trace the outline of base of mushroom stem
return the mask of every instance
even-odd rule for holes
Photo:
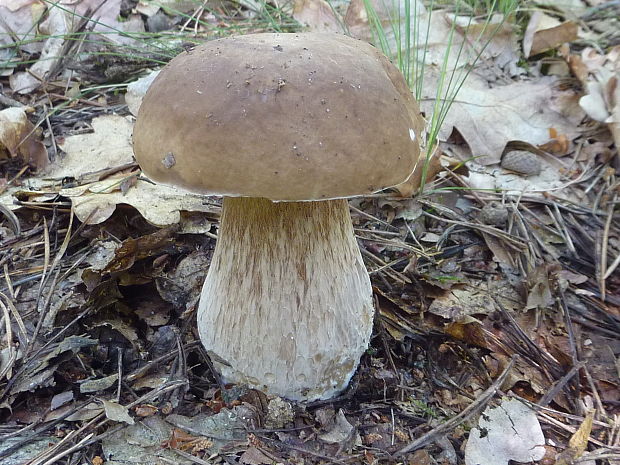
[[[198,313],[198,328],[202,342],[225,380],[237,384],[245,384],[268,393],[295,400],[313,400],[333,397],[346,388],[369,342],[372,329],[373,311],[371,284],[356,241],[346,199],[311,202],[274,202],[255,198],[224,198],[218,241],[202,292]]]

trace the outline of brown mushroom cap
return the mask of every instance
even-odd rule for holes
[[[134,131],[134,153],[144,172],[155,181],[196,192],[236,196],[259,197],[282,201],[313,200],[350,197],[378,191],[405,181],[413,170],[419,156],[418,138],[423,127],[418,108],[401,73],[374,46],[342,35],[305,33],[293,34],[264,33],[213,40],[177,56],[159,74],[143,100]]]

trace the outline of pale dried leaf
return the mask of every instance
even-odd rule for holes
[[[526,305],[526,309],[545,308],[551,306],[554,302],[554,298],[550,286],[549,271],[547,266],[539,266],[528,273],[528,296]]]
[[[119,21],[121,8],[121,0],[106,0],[104,3],[99,0],[66,0],[61,2],[68,15],[72,29],[88,14],[92,13],[93,33],[99,32],[104,33],[97,37],[101,40],[124,44],[133,42],[135,40],[122,32],[144,32],[144,24],[142,20],[138,21],[133,21],[133,16],[126,21]],[[162,4],[164,2],[160,1],[156,3]]]
[[[581,72],[580,79],[585,82],[588,93],[580,99],[579,104],[591,118],[607,124],[617,146],[620,146],[620,46],[616,46],[605,55],[601,55],[591,48],[583,51],[581,57],[572,56],[568,58],[573,69],[579,68]]]
[[[11,75],[10,80],[10,85],[13,91],[22,94],[26,94],[31,92],[40,86],[45,80],[49,71],[57,65],[62,57],[61,51],[64,43],[64,37],[70,30],[70,19],[64,11],[60,8],[53,7],[48,9],[48,17],[41,25],[41,31],[51,36],[45,41],[39,60],[31,66],[27,72],[21,72]]]
[[[580,105],[590,118],[603,123],[609,117],[609,113],[606,107],[605,101],[602,94],[602,86],[597,82],[589,82],[587,86],[588,95],[582,97],[579,102]]]
[[[122,172],[105,180],[70,188],[62,189],[61,194],[71,199],[76,216],[82,221],[91,224],[99,224],[111,216],[118,204],[127,204],[135,207],[150,223],[160,226],[175,224],[180,221],[181,211],[198,212],[213,212],[215,209],[204,202],[204,196],[180,191],[171,187],[141,181],[127,184],[129,178]],[[67,137],[59,146],[66,152],[65,157],[49,170],[47,177],[58,179],[69,177],[80,178],[98,178],[93,174],[113,167],[125,165],[133,161],[133,151],[131,143],[132,123],[128,118],[114,115],[106,115],[92,120],[93,133]],[[135,177],[130,178],[135,181]]]
[[[426,65],[440,65],[447,53],[447,63],[448,69],[453,69],[469,61],[472,56],[467,45],[459,57],[459,49],[464,38],[457,32],[453,38],[452,47],[448,48],[448,42],[453,16],[446,12],[441,10],[434,11],[430,17],[422,2],[412,2],[411,7],[416,9],[417,21],[424,27],[413,28],[414,13],[410,14],[411,26],[411,31],[417,30],[418,36],[411,39],[413,44],[421,44],[424,48]],[[398,53],[399,42],[395,34],[396,29],[404,32],[406,23],[405,2],[386,2],[382,0],[369,0],[384,30],[390,55],[394,56]],[[365,0],[352,0],[348,7],[344,22],[349,32],[352,36],[369,42],[373,40],[373,35],[365,6]],[[400,41],[400,46],[404,48],[406,44],[406,40]],[[400,18],[401,24],[396,24]]]
[[[169,381],[169,374],[164,373],[156,374],[148,375],[144,377],[139,379],[134,383],[132,385],[132,389],[136,390],[145,388],[156,389],[163,385]]]
[[[500,239],[493,235],[482,232],[482,235],[488,248],[493,254],[493,260],[503,265],[509,269],[514,269],[516,266],[516,261],[511,252],[502,242]]]
[[[342,409],[340,409],[336,415],[335,421],[331,429],[327,432],[318,436],[321,441],[332,444],[344,444],[352,440],[355,434],[355,428],[346,418]]]
[[[592,409],[588,411],[584,420],[576,432],[571,437],[568,446],[557,458],[556,465],[570,465],[576,463],[578,459],[582,457],[587,448],[592,428],[595,411],[596,410]],[[578,463],[583,463],[580,459]]]
[[[463,17],[451,18],[457,25],[457,30],[461,35],[469,37],[479,51],[481,49],[480,60],[492,60],[494,64],[512,76],[525,72],[522,68],[518,67],[518,63],[521,58],[520,48],[518,41],[518,28],[502,15],[496,13],[488,20],[476,22],[468,17]]]
[[[150,86],[161,70],[157,70],[151,72],[147,75],[132,82],[127,86],[127,91],[125,95],[125,101],[127,104],[130,112],[135,116],[137,116],[143,98]]]
[[[0,7],[6,7],[9,11],[14,12],[22,8],[39,2],[39,0],[0,0]],[[4,16],[3,19],[6,20]]]
[[[160,9],[159,3],[140,0],[135,8],[137,12],[148,17],[154,16]]]
[[[523,40],[523,49],[525,57],[530,57],[546,51],[553,49],[566,42],[570,42],[578,38],[578,27],[576,23],[572,21],[561,22],[539,11],[535,11],[532,15],[528,24]]]
[[[119,204],[128,204],[137,209],[147,221],[157,226],[165,226],[179,223],[181,216],[181,211],[207,212],[212,213],[218,209],[205,203],[204,196],[183,191],[163,185],[156,185],[140,180],[125,193],[121,192],[119,179],[108,179],[108,180],[74,188],[62,189],[61,194],[69,198],[72,202],[76,216],[83,222],[90,224],[98,224],[109,218]]]
[[[4,439],[0,442],[0,453],[2,453],[18,445],[20,445],[9,456],[2,459],[2,465],[20,465],[28,463],[33,463],[36,459],[42,455],[53,445],[57,443],[60,439],[54,436],[48,436],[40,433],[33,437],[31,432],[27,432],[22,434]]]
[[[245,419],[238,414],[240,405],[231,410],[225,408],[215,415],[199,414],[191,418],[182,415],[174,414],[169,415],[166,419],[167,422],[177,427],[184,429],[193,434],[196,434],[223,441],[240,440],[245,439],[244,426]]]
[[[53,396],[51,402],[50,406],[50,410],[54,410],[66,404],[74,399],[74,395],[72,390],[68,390],[57,394]]]
[[[171,437],[173,428],[158,416],[150,416],[103,438],[102,443],[103,456],[107,463],[121,464],[125,465],[134,464],[138,465],[171,463],[179,465],[191,465],[195,463],[181,457],[172,450],[160,446]]]
[[[453,289],[442,296],[435,299],[427,310],[431,313],[453,321],[458,320],[468,315],[477,314],[487,314],[494,311],[493,300],[487,293],[472,289],[465,288],[463,289]]]
[[[156,3],[160,5],[166,12],[172,15],[177,15],[180,13],[191,13],[197,10],[201,3],[194,0],[158,0]],[[211,0],[210,5],[213,9],[215,1]],[[260,6],[260,3],[257,4]]]
[[[59,147],[67,154],[55,163],[48,173],[48,177],[61,179],[68,177],[80,178],[86,174],[129,163],[133,161],[133,154],[131,139],[133,124],[129,118],[116,115],[105,115],[93,119],[91,123],[94,133],[69,136],[59,143]]]
[[[478,427],[471,430],[465,450],[465,465],[507,465],[510,460],[518,462],[530,462],[542,459],[545,454],[545,438],[535,412],[516,399],[503,399],[501,404],[497,407],[488,407],[480,417]]]
[[[114,374],[109,376],[101,378],[87,380],[80,382],[80,393],[88,393],[101,391],[106,389],[116,384],[118,380],[118,374]]]
[[[38,0],[0,0],[0,32],[0,62],[3,63],[3,69],[0,70],[0,75],[10,75],[14,71],[8,65],[11,59],[15,59],[19,60],[15,55],[15,50],[11,48],[15,39],[24,43],[19,44],[19,49],[31,53],[37,53],[41,51],[42,43],[33,40],[36,36],[36,29],[34,25],[45,12],[46,8],[44,4]]]
[[[526,192],[531,195],[537,194],[541,195],[546,192],[551,192],[560,197],[575,201],[578,199],[571,190],[565,189],[567,182],[562,179],[562,174],[558,167],[545,162],[542,163],[541,172],[537,175],[525,177],[499,167],[486,166],[482,166],[474,162],[468,162],[467,166],[470,172],[467,178],[468,185],[472,188],[477,189],[495,189],[503,191],[508,195],[513,194],[519,195],[521,193]]]
[[[573,449],[576,453],[575,458],[577,458],[583,454],[587,447],[590,435],[592,428],[595,410],[589,410],[584,420],[578,429],[571,437],[569,441],[569,447]]]
[[[28,119],[24,109],[15,107],[10,107],[0,111],[0,158],[13,157],[21,156],[25,162],[38,169],[45,168],[49,162],[46,148],[36,137],[34,130],[34,126]]]
[[[448,72],[473,63],[476,58],[491,59],[501,68],[513,75],[520,73],[518,66],[519,52],[515,28],[503,20],[502,15],[495,15],[491,18],[474,19],[467,17],[455,17],[450,11],[434,10],[431,15],[425,8],[423,2],[411,2],[410,7],[416,11],[407,16],[405,9],[405,2],[387,2],[383,0],[352,0],[347,10],[344,22],[351,36],[371,42],[375,38],[371,29],[365,5],[367,1],[371,4],[384,30],[390,55],[394,58],[398,51],[399,43],[404,52],[408,41],[396,39],[395,31],[405,31],[407,18],[411,21],[410,28],[412,36],[410,43],[419,47],[419,60],[424,50],[424,66],[442,66],[445,58]],[[481,54],[482,45],[487,45]],[[413,37],[413,31],[417,31],[417,36]],[[450,33],[454,24],[454,34]],[[414,21],[419,25],[417,28]]]
[[[293,18],[313,32],[322,32],[343,33],[341,23],[334,13],[329,3],[325,0],[295,0],[293,10]]]
[[[543,6],[551,7],[559,11],[563,14],[565,18],[570,19],[577,19],[584,13],[585,13],[588,7],[587,3],[583,0],[537,0],[536,4]]]
[[[476,162],[485,165],[498,163],[508,141],[522,141],[534,145],[542,145],[550,140],[550,130],[555,129],[558,133],[567,134],[570,140],[577,134],[576,123],[582,118],[582,113],[567,93],[554,88],[555,79],[546,77],[536,81],[516,82],[508,85],[491,88],[479,78],[470,75],[465,82],[450,109],[440,131],[440,137],[447,141],[454,128],[458,130],[468,144],[472,154],[476,157]],[[429,84],[425,86],[422,107],[428,117],[432,112],[435,92],[433,84]],[[424,82],[433,83],[438,78],[430,76]]]
[[[132,425],[135,423],[134,419],[129,415],[128,410],[125,406],[121,405],[116,402],[100,399],[104,406],[105,412],[107,418],[114,421],[128,423],[126,424]]]
[[[88,421],[103,413],[103,407],[94,403],[84,406],[66,418],[66,421],[77,422]],[[43,420],[47,421],[52,421],[64,416],[75,409],[74,404],[66,404],[48,413]]]

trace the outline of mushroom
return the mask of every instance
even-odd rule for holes
[[[345,389],[368,345],[373,325],[373,305],[371,284],[356,241],[346,198],[372,193],[407,180],[418,160],[422,122],[418,107],[399,71],[372,45],[341,35],[305,33],[293,34],[264,33],[213,40],[177,56],[159,74],[142,102],[133,135],[135,155],[145,174],[156,181],[195,192],[224,195],[217,243],[200,298],[197,319],[199,337],[225,381],[249,386],[293,400],[326,399]]]

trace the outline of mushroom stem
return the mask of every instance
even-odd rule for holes
[[[372,329],[373,311],[371,285],[354,234],[347,201],[342,199],[312,202],[286,202],[276,203],[260,198],[228,198],[224,199],[218,240],[201,296],[198,313],[198,326],[200,337],[214,363],[226,381],[249,386],[294,400],[310,400],[330,398],[346,387],[368,345]]]

